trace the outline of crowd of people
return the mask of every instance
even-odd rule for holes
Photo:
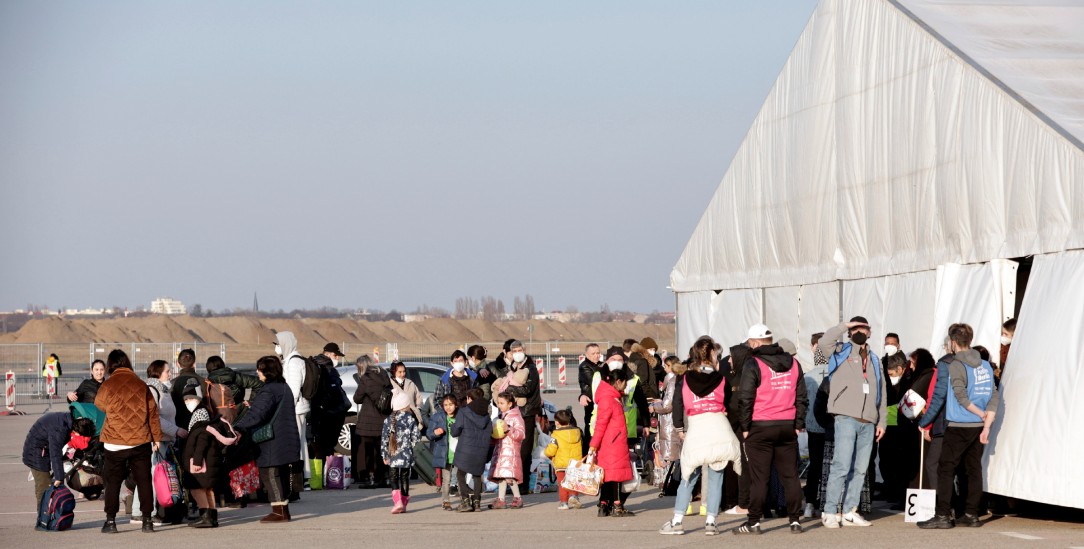
[[[444,511],[481,512],[486,481],[496,484],[496,494],[486,509],[522,509],[540,426],[549,431],[545,453],[557,471],[559,510],[582,508],[587,497],[563,485],[569,467],[596,466],[604,471],[596,506],[599,517],[634,517],[626,502],[648,467],[647,450],[652,447],[668,478],[654,480],[674,494],[673,516],[658,531],[664,535],[681,535],[698,496],[706,535],[717,535],[719,513],[747,516],[734,535],[760,534],[764,517],[785,516],[791,533],[803,533],[802,518],[819,517],[825,528],[866,527],[873,497],[882,497],[899,510],[908,487],[937,489],[936,515],[919,528],[978,526],[982,491],[981,455],[999,404],[997,386],[1016,322],[1005,323],[1000,360],[995,367],[985,349],[972,347],[973,331],[966,323],[950,326],[940,360],[923,348],[904,354],[897,334],[886,334],[883,357],[870,349],[871,325],[860,315],[812,336],[813,364],[800,365],[795,345],[761,324],[750,327],[745,340],[727,349],[706,335],[692,344],[686,360],[660,356],[654,339],[630,340],[606,350],[588,344],[578,370],[582,423],[568,410],[557,411],[552,427],[544,420],[538,373],[521,340],[507,340],[493,361],[481,344],[455,352],[431,399],[426,402],[401,361],[384,369],[366,354],[355,361],[357,420],[349,441],[355,487],[389,490],[393,515],[408,512],[412,476],[419,459],[431,460]],[[63,447],[83,452],[94,438],[102,445],[105,521],[102,532],[116,532],[122,488],[129,486],[126,509],[150,533],[156,524],[185,522],[196,528],[217,528],[219,507],[246,505],[248,496],[230,488],[247,471],[256,476],[272,510],[260,523],[290,522],[290,504],[319,479],[323,459],[333,455],[351,403],[336,369],[344,353],[332,342],[316,357],[302,357],[292,332],[277,333],[274,354],[258,359],[255,377],[235,371],[216,355],[206,360],[206,377],[197,373],[195,352],[182,350],[174,368],[164,361],[151,362],[143,380],[134,372],[128,356],[119,349],[92,365],[91,377],[66,396],[73,403],[92,404],[105,414],[101,426],[73,410],[47,414],[36,422],[25,441],[23,462],[31,469],[38,501],[48,486],[65,482]],[[175,460],[192,513],[184,505],[162,506],[151,480],[152,458]],[[809,460],[804,489],[800,477],[799,435],[808,437]],[[918,472],[920,451],[926,454],[926,472]],[[416,455],[424,436],[428,455]],[[876,465],[884,482],[874,483]]]

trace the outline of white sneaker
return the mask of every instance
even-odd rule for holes
[[[813,518],[814,509],[812,503],[807,503],[804,508],[804,512],[802,516],[804,518]]]
[[[745,510],[741,510],[739,506],[735,506],[731,508],[724,511],[724,514],[733,515],[747,515],[749,511]]]
[[[663,526],[659,531],[660,534],[665,535],[682,535],[685,533],[683,527],[681,523],[674,524],[668,521]]]
[[[822,523],[825,528],[832,529],[836,529],[840,528],[840,520],[839,515],[826,513],[822,515]]]
[[[842,516],[841,523],[843,526],[852,527],[867,527],[872,524],[859,515],[855,510]]]
[[[570,496],[568,502],[568,506],[573,509],[578,509],[582,508],[582,504],[576,496]]]

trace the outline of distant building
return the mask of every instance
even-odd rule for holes
[[[421,314],[403,314],[402,317],[404,322],[419,322],[431,319],[433,315]]]
[[[164,297],[153,300],[151,306],[151,313],[155,314],[178,315],[182,315],[187,313],[187,309],[181,301],[168,297]]]

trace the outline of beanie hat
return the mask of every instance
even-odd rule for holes
[[[658,346],[654,339],[650,337],[646,337],[641,340],[640,344],[643,349],[658,349]]]
[[[621,356],[624,360],[624,349],[620,346],[612,346],[607,350],[606,354],[602,357],[604,361],[610,357],[615,356]]]
[[[199,387],[194,380],[184,386],[182,393],[182,400],[190,397],[200,399],[202,399],[202,395]]]

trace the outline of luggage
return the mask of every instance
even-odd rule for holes
[[[419,479],[430,485],[436,485],[436,473],[433,464],[433,455],[427,443],[419,440],[414,446],[413,450],[414,454],[414,460],[413,471],[417,474]]]
[[[589,456],[585,461],[570,460],[565,472],[565,477],[561,486],[571,491],[591,496],[598,495],[600,487],[604,479],[604,472],[602,468],[594,464]]]
[[[40,503],[37,521],[35,528],[39,530],[60,531],[70,529],[74,521],[75,498],[69,489],[63,485],[58,487],[50,486],[44,493]]]

